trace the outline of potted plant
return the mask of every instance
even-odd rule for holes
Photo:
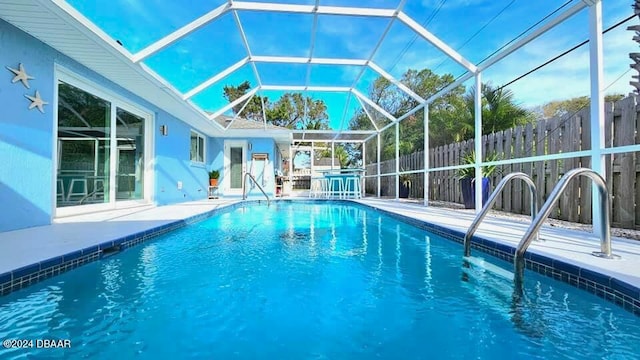
[[[411,175],[409,174],[400,174],[399,177],[399,195],[398,193],[399,198],[408,198],[412,183]],[[405,170],[400,170],[403,171]]]
[[[220,175],[220,171],[218,170],[212,170],[208,172],[209,176],[209,182],[210,186],[218,186],[218,180]]]
[[[475,209],[475,167],[470,167],[468,168],[458,169],[457,173],[460,180],[461,192],[462,192],[465,209]],[[490,183],[489,177],[496,171],[497,167],[493,165],[482,167],[482,205],[484,206],[489,197]],[[461,163],[466,165],[475,163],[475,153],[471,150],[461,158]],[[485,162],[495,161],[499,159],[498,155],[494,153],[487,155]]]

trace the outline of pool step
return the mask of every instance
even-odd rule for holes
[[[478,271],[487,272],[507,280],[513,281],[514,277],[514,273],[484,260],[483,258],[479,258],[471,256],[469,257],[463,257],[464,261],[474,266]]]
[[[547,321],[545,312],[540,310],[537,305],[525,296],[517,295],[514,285],[514,273],[499,267],[480,258],[470,257],[464,257],[463,276],[469,284],[469,292],[478,302],[491,309],[497,314],[512,323],[519,332],[531,338],[538,339],[543,338],[545,331],[544,323]]]
[[[510,304],[513,296],[513,280],[514,276],[513,272],[508,271],[480,258],[472,257],[464,257],[465,263],[463,267],[463,273],[466,280],[472,282],[472,293],[476,294],[484,302],[503,305]]]

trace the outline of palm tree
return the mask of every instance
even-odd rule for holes
[[[343,145],[339,145],[334,147],[334,158],[337,159],[340,165],[340,168],[347,168],[351,161],[351,157]],[[321,157],[331,157],[331,148],[326,148],[319,153]]]
[[[341,169],[342,168],[347,168],[350,162],[350,157],[344,146],[336,146],[334,152],[335,150],[335,155],[334,153],[335,158],[339,161]]]
[[[531,121],[531,116],[529,112],[515,102],[513,92],[507,89],[491,87],[491,84],[482,84],[482,135],[487,134],[525,124]],[[475,88],[472,87],[465,96],[466,115],[460,127],[461,135],[461,139],[467,139],[473,137],[475,112]]]

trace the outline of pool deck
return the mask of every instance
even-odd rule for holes
[[[0,274],[5,273],[75,251],[154,228],[238,203],[240,199],[220,199],[199,201],[165,206],[145,206],[134,208],[108,211],[56,219],[52,225],[0,233]],[[627,239],[613,238],[612,245],[614,254],[620,255],[621,259],[613,260],[594,257],[591,252],[600,250],[600,240],[595,236],[587,232],[544,226],[541,231],[542,241],[532,243],[528,251],[553,258],[621,280],[640,289],[640,242]],[[457,210],[435,207],[425,207],[418,204],[370,198],[355,201],[375,208],[420,220],[452,230],[464,233],[474,219],[473,210]],[[503,244],[515,247],[528,227],[529,222],[493,217],[489,215],[481,225],[476,234],[484,238]],[[299,200],[310,200],[304,197]]]
[[[168,224],[177,220],[181,220],[236,203],[242,200],[229,200],[220,199],[216,200],[197,201],[165,206],[143,206],[132,208],[104,211],[55,219],[54,224],[0,233],[0,275],[26,266],[92,246],[100,244]]]

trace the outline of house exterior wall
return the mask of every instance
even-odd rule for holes
[[[251,159],[252,154],[257,153],[264,153],[268,154],[268,163],[262,162],[264,161],[256,162],[253,166],[253,174],[258,182],[264,189],[268,196],[273,197],[275,194],[275,175],[274,171],[275,151],[275,141],[272,139],[260,138],[262,139],[252,139],[248,140],[252,143],[252,150],[249,150],[248,159]],[[252,187],[248,192],[248,196],[253,197],[262,197],[263,195],[257,187]],[[251,160],[247,163],[248,171],[251,169]]]
[[[216,140],[207,139],[205,165],[192,165],[189,159],[191,126],[163,111],[156,106],[138,97],[24,32],[0,19],[0,74],[0,132],[0,232],[50,224],[54,215],[55,197],[55,183],[54,144],[56,137],[54,133],[56,92],[56,67],[59,66],[113,94],[153,114],[153,144],[155,155],[153,161],[154,195],[152,200],[160,205],[206,198],[208,164],[218,161],[221,157],[215,151]],[[20,82],[12,83],[14,75],[4,67],[17,68],[22,62],[28,74],[36,78],[29,81],[30,89],[25,88]],[[30,102],[24,95],[33,96],[38,89],[41,98],[48,103],[43,114],[36,109],[28,110]],[[169,127],[168,136],[161,136],[157,130],[161,124]],[[182,189],[178,189],[177,182],[182,181]]]
[[[209,154],[210,138],[204,137],[207,139],[205,147],[205,164],[195,164],[190,162],[190,138],[191,130],[199,131],[166,113],[156,113],[156,129],[160,124],[168,126],[168,136],[161,136],[156,131],[155,144],[155,202],[159,205],[163,205],[194,200],[205,199],[207,195],[208,177],[208,164],[211,158]],[[178,182],[182,183],[181,189],[178,188]]]
[[[0,21],[0,64],[2,65],[0,83],[0,168],[0,231],[5,231],[50,223],[53,199],[51,192],[53,181],[52,173],[53,169],[52,153],[53,149],[53,120],[52,101],[54,94],[54,80],[53,64],[56,54],[49,48],[40,44],[36,40],[3,21]],[[18,63],[23,63],[28,74],[36,78],[29,81],[30,89],[25,88],[20,82],[10,83],[14,76],[6,67],[18,68]],[[24,95],[33,96],[37,89],[42,98],[50,103],[45,108],[45,115],[36,110],[27,110],[30,102]]]
[[[252,163],[251,158],[254,153],[268,153],[269,161],[263,169],[263,165],[256,162],[253,167],[253,174],[264,189],[268,196],[273,197],[275,193],[275,177],[274,168],[277,168],[277,163],[273,162],[276,158],[276,148],[275,141],[270,138],[209,138],[208,159],[212,159],[208,163],[209,168],[213,170],[220,170],[221,174],[220,181],[221,185],[226,174],[224,167],[224,145],[225,141],[244,140],[251,144],[251,148],[246,155],[246,171],[252,170]],[[247,195],[251,198],[259,198],[264,196],[257,187],[249,187]],[[219,190],[221,195],[225,195],[225,190],[223,187]]]

